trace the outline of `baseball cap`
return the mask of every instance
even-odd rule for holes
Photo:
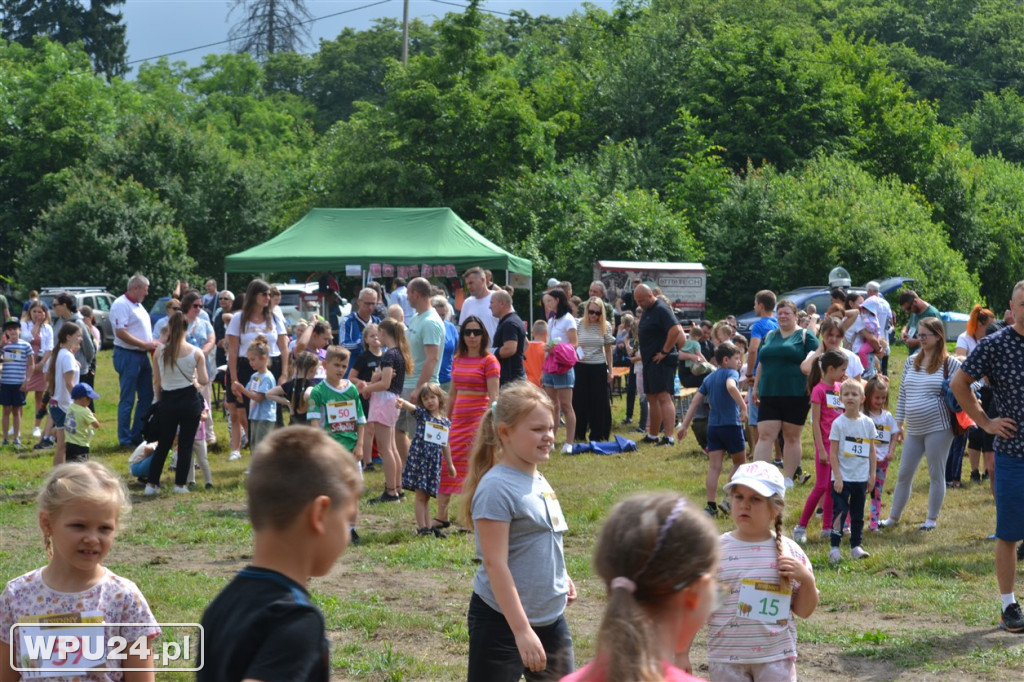
[[[736,485],[743,485],[766,497],[770,497],[777,493],[780,497],[785,497],[785,482],[782,474],[776,466],[770,463],[758,461],[741,465],[723,489],[727,490]]]
[[[560,281],[555,278],[550,278],[547,282],[547,288],[551,288],[559,286],[560,282]]]
[[[98,400],[100,397],[91,386],[86,383],[82,382],[74,386],[71,391],[71,397],[73,401],[84,397],[87,397],[93,400]]]
[[[3,328],[5,330],[13,328],[19,328],[20,330],[21,325],[20,321],[14,316],[8,318],[4,321]]]

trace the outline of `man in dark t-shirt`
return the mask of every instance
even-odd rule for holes
[[[1002,601],[1000,627],[1010,632],[1024,632],[1024,615],[1013,594],[1017,560],[1016,543],[1024,539],[1024,517],[1021,513],[1020,490],[1024,483],[1024,279],[1015,285],[1010,303],[1015,323],[981,340],[952,378],[951,387],[961,407],[985,432],[994,435],[995,466],[996,534],[995,560],[997,581]],[[999,417],[989,417],[982,408],[970,385],[984,377],[991,388]]]
[[[499,320],[493,341],[494,352],[499,361],[500,369],[499,384],[503,386],[514,381],[525,379],[524,355],[527,341],[525,327],[523,321],[513,310],[511,297],[506,291],[496,291],[491,294],[490,308],[493,315]]]
[[[638,326],[639,348],[643,365],[644,391],[648,398],[649,410],[649,426],[643,442],[661,445],[674,445],[673,436],[666,435],[659,440],[658,435],[664,425],[667,434],[673,432],[675,423],[674,379],[678,362],[677,345],[682,341],[683,331],[669,305],[654,296],[650,288],[642,284],[634,289],[633,296],[637,303],[644,311]]]

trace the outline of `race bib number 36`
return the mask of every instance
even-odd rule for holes
[[[792,596],[792,588],[782,588],[779,584],[753,579],[742,579],[737,607],[737,615],[744,618],[770,623],[783,625],[789,622]]]

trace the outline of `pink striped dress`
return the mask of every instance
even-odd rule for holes
[[[451,414],[451,427],[449,441],[453,462],[457,473],[455,477],[449,477],[446,467],[442,467],[441,480],[439,494],[460,494],[468,468],[469,457],[481,418],[490,405],[487,393],[487,378],[500,376],[500,367],[497,359],[492,353],[482,357],[455,357],[453,361],[451,381],[458,392]],[[478,393],[481,395],[472,395],[466,392]]]

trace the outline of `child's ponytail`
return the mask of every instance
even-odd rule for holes
[[[608,586],[607,603],[598,634],[598,649],[607,659],[603,678],[610,680],[664,680],[663,671],[656,645],[656,629],[652,621],[662,610],[677,608],[672,597],[696,581],[713,573],[718,563],[719,543],[717,530],[704,513],[676,493],[649,493],[630,497],[614,507],[602,529],[594,549],[594,568]]]
[[[769,502],[776,508],[776,512],[774,527],[777,558],[784,556],[783,541],[783,522],[784,500],[782,497],[776,494],[769,498]],[[785,588],[790,586],[789,580],[779,575],[779,579],[780,587]]]
[[[813,363],[807,382],[807,389],[809,394],[817,384],[821,381],[826,370],[839,367],[842,367],[848,363],[847,356],[840,350],[834,349],[825,352],[819,357],[817,362]]]

